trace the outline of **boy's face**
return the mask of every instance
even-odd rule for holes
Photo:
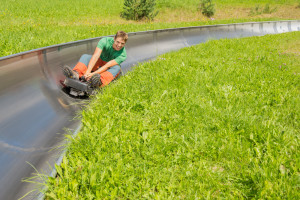
[[[116,38],[114,38],[113,48],[117,51],[121,50],[125,45],[125,43],[126,43],[124,39],[120,37]]]

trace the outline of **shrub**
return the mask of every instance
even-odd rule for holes
[[[155,7],[156,5],[155,0],[125,0],[124,3],[123,11],[122,11],[120,16],[128,20],[140,20],[146,18],[150,20],[153,20],[154,18],[158,13],[158,11],[155,11]]]
[[[278,9],[276,8],[271,9],[269,5],[270,4],[266,4],[263,10],[262,9],[262,13],[266,14],[270,14],[276,11]]]
[[[249,15],[253,15],[251,16],[255,15],[266,14],[270,14],[276,11],[277,9],[276,7],[272,9],[270,8],[269,4],[266,4],[264,8],[260,8],[260,7],[261,6],[257,5],[253,8],[251,10],[249,14]]]
[[[214,4],[213,5],[212,0],[201,0],[200,5],[200,10],[202,13],[204,15],[208,17],[210,17],[214,15],[215,11]]]

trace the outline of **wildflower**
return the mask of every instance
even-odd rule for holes
[[[214,18],[210,18],[210,20],[216,20]]]

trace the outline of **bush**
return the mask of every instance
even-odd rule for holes
[[[208,17],[210,17],[214,15],[215,11],[214,4],[213,5],[212,0],[201,0],[200,5],[200,10],[202,13],[204,15]]]
[[[277,9],[276,7],[272,9],[270,8],[269,4],[266,4],[264,8],[260,8],[260,7],[261,6],[257,5],[253,8],[251,10],[249,14],[251,16],[263,14],[270,14],[276,11]]]
[[[128,20],[140,20],[146,18],[150,20],[153,20],[154,18],[158,13],[158,11],[155,11],[155,7],[156,5],[155,0],[125,0],[124,3],[123,11],[122,11],[120,16]]]

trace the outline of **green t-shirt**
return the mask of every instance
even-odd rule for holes
[[[102,38],[98,43],[97,47],[102,50],[101,56],[100,57],[103,61],[108,62],[112,60],[114,60],[119,64],[126,60],[127,56],[127,54],[124,46],[121,50],[117,51],[113,49],[114,38],[108,37],[104,37],[106,38]]]

